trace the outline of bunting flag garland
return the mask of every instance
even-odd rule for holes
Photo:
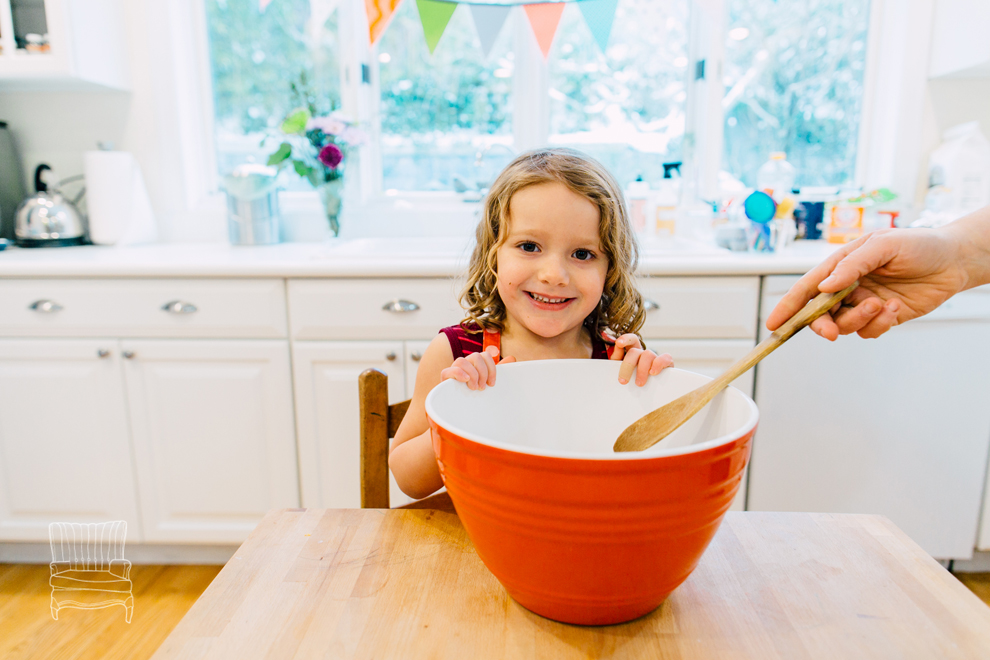
[[[615,15],[618,0],[586,0],[577,3],[593,36],[600,49],[604,53],[606,49]]]
[[[371,43],[374,44],[384,31],[392,17],[393,14],[402,0],[365,0],[366,9],[368,20]]]
[[[547,58],[564,8],[564,3],[548,3],[542,4],[523,5],[544,57]]]
[[[503,26],[509,14],[511,7],[505,6],[471,4],[470,7],[472,16],[485,58],[489,57],[497,37]]]
[[[544,57],[548,57],[566,2],[576,2],[581,11],[597,45],[604,52],[611,32],[618,0],[416,0],[429,51],[433,53],[458,4],[468,4],[484,54],[488,56],[511,8],[522,5]],[[380,38],[402,0],[364,0],[368,18],[370,38],[373,45]],[[698,2],[709,2],[713,0],[694,0]]]
[[[416,0],[420,17],[430,54],[434,52],[436,46],[457,6],[456,4],[434,0]]]

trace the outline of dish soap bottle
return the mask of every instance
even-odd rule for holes
[[[656,204],[654,214],[655,219],[654,224],[655,232],[658,236],[673,237],[675,233],[678,208],[680,201],[681,186],[680,171],[681,162],[663,163],[664,177],[660,183],[656,199]]]

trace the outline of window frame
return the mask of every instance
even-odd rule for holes
[[[928,66],[916,67],[920,73],[902,64],[906,55],[913,62],[927,62],[934,0],[907,0],[914,10],[906,13],[889,0],[871,0],[862,113],[858,135],[855,185],[886,186],[903,191],[907,202],[915,200],[922,145],[919,138]],[[155,84],[157,99],[169,99],[163,130],[173,129],[179,137],[173,179],[181,180],[184,212],[198,223],[211,218],[224,223],[224,209],[216,165],[210,64],[204,0],[177,0],[168,4],[170,60]],[[348,193],[357,214],[426,204],[468,207],[456,192],[401,192],[390,196],[383,190],[381,156],[377,135],[380,130],[380,95],[377,48],[369,43],[363,0],[340,0],[337,8],[341,45],[341,109],[367,127],[373,138],[358,148],[359,162],[357,176],[348,177]],[[725,26],[725,0],[689,0],[687,107],[684,162],[685,190],[695,189],[698,199],[712,199],[717,193],[717,175],[722,163],[723,117],[722,109]],[[514,105],[528,110],[513,116],[513,147],[518,153],[545,143],[549,134],[549,69],[521,7],[514,7],[503,29],[512,29],[517,61],[513,78]],[[282,193],[284,209],[319,210],[316,192]],[[705,79],[693,79],[698,61],[705,60]],[[368,82],[361,81],[364,66],[369,74]]]

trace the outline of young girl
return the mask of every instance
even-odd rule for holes
[[[462,300],[468,316],[460,325],[442,329],[421,358],[412,402],[395,436],[388,461],[399,487],[410,497],[422,498],[442,487],[425,410],[426,395],[441,381],[452,378],[479,390],[496,384],[496,363],[555,358],[622,359],[618,382],[626,384],[634,373],[637,386],[673,363],[669,354],[658,355],[643,348],[637,332],[644,322],[643,300],[634,287],[633,276],[638,253],[619,187],[609,172],[594,159],[571,149],[540,149],[519,156],[502,171],[488,192]]]

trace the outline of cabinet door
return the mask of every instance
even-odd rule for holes
[[[403,363],[404,347],[402,341],[341,341],[337,342],[294,342],[293,347],[293,363],[302,501],[304,507],[356,508],[360,506],[360,465],[358,376],[367,368],[377,368],[388,375],[390,403],[406,399]],[[402,502],[396,498],[392,506]]]
[[[298,506],[299,500],[288,342],[272,340],[249,341],[133,340],[122,344],[146,541],[167,542],[241,543],[269,509]]]
[[[677,368],[702,374],[714,378],[720,375],[729,367],[744,356],[756,345],[753,340],[690,340],[646,339],[646,346],[657,353],[670,353]],[[730,384],[752,398],[754,377],[752,368]],[[742,484],[734,500],[730,510],[741,511],[745,509],[748,474],[744,474]]]
[[[419,363],[423,355],[430,344],[430,341],[407,341],[405,344],[405,398],[411,398],[414,392]]]
[[[99,522],[122,519],[128,521],[128,540],[140,542],[142,535],[137,510],[125,398],[117,340],[0,340],[0,540],[47,541],[49,522]]]

